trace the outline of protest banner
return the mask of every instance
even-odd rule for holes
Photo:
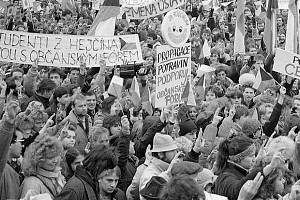
[[[169,45],[157,46],[157,52],[156,83],[155,107],[160,108],[167,107],[165,106],[173,104],[177,104],[182,103],[181,96],[186,85],[187,81],[191,82],[191,44],[189,43],[182,46],[183,47],[173,48]]]
[[[73,35],[36,34],[32,33],[21,32],[0,30],[0,61],[28,64],[32,64],[37,58],[40,65],[48,66],[67,67],[77,67],[80,65],[79,60],[82,57],[88,67],[94,67],[99,66],[99,61],[103,59],[106,60],[107,66],[111,66],[138,62],[142,62],[142,55],[138,35],[127,35],[108,37],[97,37]]]
[[[290,76],[294,78],[300,79],[300,55],[287,51],[280,49],[276,49],[276,54],[274,60],[274,61],[273,71],[279,72],[279,73]]]
[[[169,11],[177,8],[185,4],[186,0],[161,0],[156,2],[153,2],[153,3],[137,7],[126,7],[125,6],[124,11],[126,15],[126,19],[147,19],[155,16],[160,15]]]
[[[138,7],[143,6],[156,2],[161,1],[159,0],[120,0],[120,4],[124,7]]]
[[[33,7],[33,0],[22,0],[23,9],[27,9]]]

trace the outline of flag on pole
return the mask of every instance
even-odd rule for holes
[[[141,98],[140,93],[138,82],[136,76],[133,77],[135,78],[133,78],[130,90],[133,103],[135,106],[139,106],[141,102]]]
[[[68,10],[72,12],[74,14],[76,14],[76,9],[77,11],[75,0],[62,0],[62,9],[64,10]]]
[[[290,0],[288,8],[289,7],[287,24],[286,41],[285,46],[285,50],[290,51],[294,53],[299,53],[299,23],[298,0]]]
[[[189,82],[188,80],[187,82],[183,92],[181,96],[181,100],[187,105],[194,106],[196,106],[196,103],[194,93],[190,83]]]
[[[196,98],[197,100],[204,101],[205,97],[205,91],[206,85],[205,74],[204,74],[195,82],[195,86],[194,86]]]
[[[108,89],[108,93],[118,98],[119,99],[123,98],[122,97],[122,93],[123,83],[124,79],[118,76],[113,76],[113,77],[110,84]]]
[[[211,54],[211,47],[209,45],[207,40],[205,39],[202,49],[203,51],[203,57],[209,57]]]
[[[105,0],[100,8],[96,17],[87,35],[92,36],[113,36],[115,31],[115,27],[116,19],[120,12],[120,5],[119,0]]]
[[[235,34],[234,41],[234,54],[245,54],[245,45],[244,41],[245,37],[245,18],[244,14],[245,4],[245,0],[241,0],[237,1],[236,20]]]
[[[268,73],[262,68],[261,67],[257,74],[255,78],[255,81],[253,87],[254,88],[260,91],[263,91],[269,87],[274,85],[275,83],[274,79],[273,79],[272,75],[271,75]]]
[[[153,113],[153,109],[151,104],[150,95],[150,91],[148,86],[146,86],[146,87],[141,98],[142,104],[142,109],[146,111],[151,117]]]
[[[269,0],[267,9],[266,14],[265,22],[265,26],[263,38],[264,43],[266,47],[267,53],[270,54],[272,53],[275,47],[275,44],[276,26],[275,22],[276,18],[276,9],[278,9],[278,0]]]

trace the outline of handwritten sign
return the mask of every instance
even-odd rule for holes
[[[86,63],[88,67],[94,67],[99,66],[99,61],[105,58],[107,66],[111,66],[136,62],[142,62],[142,55],[138,35],[126,35],[110,37],[98,37],[65,35],[37,34],[22,32],[0,30],[0,61],[12,62],[17,63],[32,64],[37,58],[40,65],[48,66],[71,67],[77,67],[81,64],[79,61],[81,57]]]
[[[276,49],[276,54],[274,59],[274,63],[273,70],[274,71],[290,76],[294,78],[300,79],[300,55],[287,51],[280,49]]]
[[[187,81],[191,81],[191,44],[189,43],[182,46],[183,47],[173,48],[168,45],[158,46],[157,49],[156,85],[155,106],[158,108],[162,108],[168,105],[173,104],[177,104],[181,103],[181,96],[184,89],[186,85]]]
[[[120,4],[124,7],[137,7],[146,5],[150,4],[154,2],[158,2],[160,0],[120,0]]]
[[[185,4],[186,0],[159,0],[161,1],[156,1],[149,4],[137,7],[128,7],[124,8],[124,11],[126,15],[126,19],[146,19],[165,13],[169,11],[177,8]]]

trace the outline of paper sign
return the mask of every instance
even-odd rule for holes
[[[153,2],[153,3],[137,7],[128,7],[124,8],[124,11],[126,15],[126,19],[147,19],[155,16],[160,15],[169,11],[177,8],[183,5],[184,5],[186,0],[159,0],[161,1]]]
[[[79,61],[82,57],[88,67],[95,67],[99,66],[99,61],[105,59],[107,66],[121,65],[127,63],[142,62],[142,55],[138,35],[127,35],[108,37],[101,37],[66,35],[44,34],[40,34],[21,32],[0,30],[0,61],[12,62],[16,63],[31,64],[38,58],[39,64],[46,66],[69,67],[77,67],[81,64]]]
[[[274,60],[274,61],[273,71],[279,72],[279,73],[290,76],[294,78],[300,79],[300,55],[287,51],[280,49],[276,49],[276,54]]]
[[[157,55],[156,60],[157,58],[156,75],[156,88],[155,103],[155,107],[160,108],[166,107],[168,105],[181,103],[181,96],[184,89],[188,80],[191,84],[191,43],[182,45],[184,46],[177,48],[173,48],[168,45],[158,46],[157,49]]]
[[[161,30],[163,38],[167,41],[167,43],[173,47],[180,47],[184,45],[186,43],[190,36],[191,24],[189,18],[185,12],[181,10],[177,9],[171,11],[169,11],[164,18],[161,26]]]

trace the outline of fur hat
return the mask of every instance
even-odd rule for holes
[[[173,139],[170,135],[160,134],[162,133],[156,133],[153,140],[153,147],[151,151],[154,152],[165,152],[174,150],[178,149],[176,142]]]
[[[255,81],[255,75],[251,73],[245,73],[241,75],[239,79],[239,84],[242,85],[253,85]]]

